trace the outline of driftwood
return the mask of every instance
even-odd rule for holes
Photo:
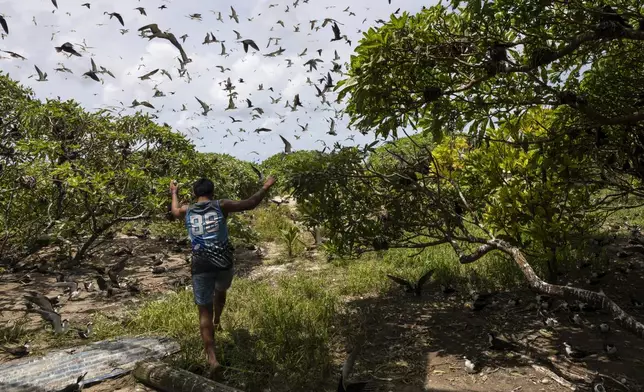
[[[550,284],[539,278],[527,261],[526,257],[519,248],[515,247],[500,239],[488,240],[471,255],[464,255],[460,253],[460,263],[465,264],[473,262],[479,259],[484,255],[495,249],[499,250],[510,256],[519,267],[526,278],[531,289],[537,293],[561,297],[567,299],[575,299],[589,304],[607,311],[613,316],[616,323],[620,325],[626,330],[641,338],[644,338],[644,325],[633,317],[620,308],[617,304],[602,293],[587,290],[573,287]]]
[[[206,378],[184,370],[174,368],[162,362],[142,361],[137,364],[132,374],[139,381],[147,385],[163,392],[243,392],[243,391],[215,382]]]

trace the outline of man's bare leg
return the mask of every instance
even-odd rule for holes
[[[199,312],[200,330],[202,339],[204,343],[204,348],[208,358],[208,362],[213,369],[216,369],[220,366],[216,358],[214,343],[214,334],[213,315],[212,306],[198,306]]]
[[[214,313],[214,317],[213,322],[216,328],[219,328],[221,315],[225,306],[227,291],[217,291],[216,289],[213,302]]]

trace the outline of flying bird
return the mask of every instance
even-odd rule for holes
[[[387,277],[391,280],[404,287],[405,288],[405,292],[409,293],[413,293],[417,296],[422,296],[422,288],[431,277],[434,271],[430,270],[419,278],[417,282],[414,283],[399,277],[393,275],[387,274]]]
[[[7,23],[5,18],[3,17],[5,16],[0,15],[0,25],[7,35],[8,33],[9,35],[9,31]]]
[[[52,4],[54,5],[56,9],[58,9],[57,0],[51,0]]]
[[[259,51],[259,49],[255,42],[254,41],[250,39],[247,39],[242,41],[244,50],[247,54],[249,46],[256,50],[257,51]]]
[[[226,109],[224,110],[232,110],[237,109],[234,102],[233,97],[231,94],[229,97],[229,103]]]
[[[334,22],[332,29],[334,36],[335,37],[331,39],[331,42],[341,40],[342,38],[340,30],[337,24],[337,23]]]
[[[270,53],[263,55],[266,57],[274,57],[282,54],[282,53],[286,50],[281,47],[279,47],[279,49]]]
[[[64,64],[60,63],[59,63],[61,66],[57,68],[54,68],[55,71],[60,72],[65,72],[74,74],[73,73],[70,69],[69,69],[64,66]]]
[[[231,5],[231,15],[229,15],[230,20],[231,19],[234,19],[236,23],[239,23],[239,20],[238,15],[233,7]]]
[[[333,118],[329,118],[331,119],[327,120],[330,124],[330,128],[328,132],[326,133],[333,136],[337,136],[337,134],[335,131],[335,121]]]
[[[80,5],[83,6],[84,6],[88,8],[89,9],[91,8],[91,4],[89,3],[84,3]]]
[[[304,107],[303,106],[300,100],[299,94],[296,94],[294,97],[293,102],[292,111],[296,111],[298,106],[300,107]]]
[[[259,179],[259,181],[263,181],[264,177],[264,176],[260,170],[255,166],[251,163],[250,165],[252,170],[256,173]]]
[[[1,51],[8,54],[12,57],[14,58],[18,58],[22,60],[26,60],[27,59],[23,56],[15,52],[4,50],[0,50]]]
[[[161,69],[161,74],[167,76],[172,82],[172,77],[165,69]]]
[[[149,24],[138,29],[141,33],[149,31],[152,34],[144,36],[150,40],[154,38],[159,38],[166,39],[176,47],[180,52],[181,57],[184,64],[191,62],[191,61],[187,56],[183,48],[174,35],[174,34],[167,32],[162,32],[159,28],[157,24]]]
[[[279,135],[284,144],[284,153],[287,154],[291,153],[292,151],[292,146],[290,142],[283,137],[284,136]]]
[[[139,77],[140,80],[146,80],[151,78],[149,77],[155,74],[159,71],[159,69],[155,69],[155,70],[149,72]]]
[[[43,319],[51,324],[56,334],[60,334],[66,332],[68,324],[68,319],[61,320],[61,315],[55,312],[48,311],[40,309],[34,309],[29,311],[40,314]]]
[[[113,12],[112,13],[104,12],[104,14],[108,14],[110,17],[111,20],[113,16],[114,17],[119,21],[122,26],[124,26],[124,22],[122,17],[119,13]]]
[[[309,66],[309,71],[307,72],[312,72],[313,69],[317,70],[317,63],[323,62],[323,60],[319,59],[311,59],[304,63],[304,66]]]
[[[81,54],[76,51],[71,43],[67,42],[66,42],[59,47],[55,47],[55,50],[59,53],[62,51],[71,55],[74,55],[81,58]]]
[[[242,122],[242,120],[238,120],[231,116],[228,116],[231,118],[232,122],[232,123],[241,122]]]
[[[141,15],[143,15],[147,16],[146,12],[144,7],[138,7],[134,9],[139,11]]]
[[[96,73],[96,71],[91,70],[84,73],[83,76],[86,76],[98,82],[100,82],[100,80]]]
[[[24,298],[31,303],[37,305],[40,309],[53,312],[55,311],[53,301],[49,298],[42,294],[34,291],[29,291],[29,295],[25,295]],[[59,297],[53,297],[57,300],[54,301],[58,303]]]
[[[37,81],[47,81],[47,73],[43,73],[38,67],[39,66],[34,65],[35,68],[38,75],[38,77]]]
[[[260,134],[258,133],[265,132],[272,132],[272,129],[266,128],[261,127],[263,128],[258,128],[254,130],[254,132]]]
[[[155,109],[155,108],[152,104],[147,101],[139,101],[135,99],[136,100],[133,100],[131,108],[134,108],[138,106],[143,106],[147,107],[151,109]],[[99,288],[100,286],[100,280],[99,282]]]
[[[205,116],[207,116],[208,112],[212,110],[211,109],[209,105],[208,105],[197,97],[195,97],[195,98],[203,108],[203,113],[201,113]]]

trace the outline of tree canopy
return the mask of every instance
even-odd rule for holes
[[[0,187],[3,193],[0,203],[2,213],[0,245],[3,256],[18,255],[52,241],[60,242],[74,261],[79,262],[99,239],[119,223],[133,220],[163,218],[169,198],[168,188],[171,178],[187,184],[202,176],[212,178],[216,185],[217,196],[236,198],[247,196],[256,185],[256,177],[248,165],[229,156],[198,153],[191,142],[167,126],[158,125],[140,113],[130,116],[116,117],[105,111],[91,113],[84,110],[74,101],[50,100],[43,102],[33,99],[31,91],[23,88],[4,75],[0,75]],[[182,195],[189,201],[191,188],[183,186]]]
[[[308,203],[311,219],[325,223],[334,249],[350,254],[396,247],[420,249],[441,244],[450,244],[463,264],[473,262],[498,249],[516,262],[535,291],[587,300],[608,308],[629,329],[644,337],[644,326],[625,314],[617,305],[589,291],[546,283],[534,271],[555,284],[561,258],[569,258],[576,240],[599,228],[606,213],[637,201],[627,195],[641,196],[641,175],[644,129],[643,52],[644,26],[638,2],[623,2],[615,9],[596,2],[510,2],[452,1],[449,6],[439,4],[412,15],[391,16],[390,22],[366,32],[351,59],[348,77],[338,83],[339,99],[345,99],[353,128],[362,133],[395,140],[381,147],[332,151],[315,165],[302,169],[299,176],[317,181],[300,181],[295,191],[299,202]]]

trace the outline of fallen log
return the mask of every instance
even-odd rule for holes
[[[163,362],[143,361],[137,364],[132,374],[140,382],[163,392],[192,392],[196,391],[203,392],[243,392],[243,391],[215,382],[206,378],[184,370],[174,368]]]
[[[474,262],[493,250],[498,250],[510,256],[522,271],[527,281],[530,288],[537,293],[560,297],[566,299],[574,299],[607,311],[614,317],[614,321],[628,331],[640,338],[644,338],[644,325],[622,309],[613,301],[601,292],[596,292],[574,287],[551,284],[544,281],[538,276],[528,262],[525,256],[520,249],[500,239],[495,239],[491,240],[482,240],[483,245],[471,254],[464,254],[453,240],[452,245],[459,256],[459,261],[463,264],[468,264]]]

